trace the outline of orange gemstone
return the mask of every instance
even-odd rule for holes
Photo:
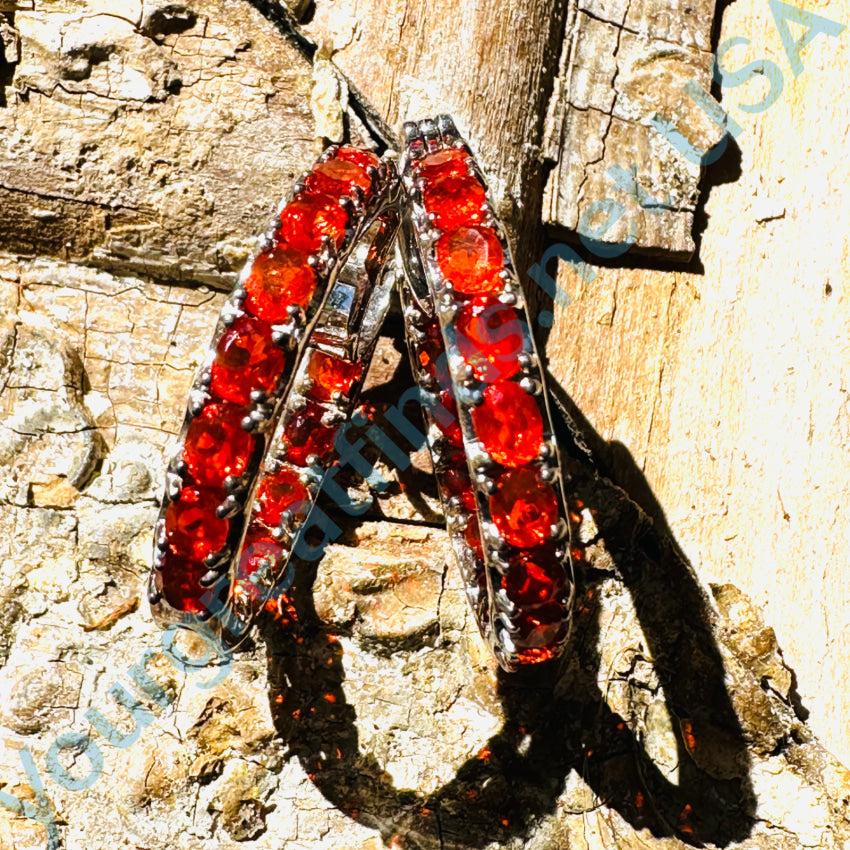
[[[294,509],[301,513],[305,513],[309,506],[309,494],[307,489],[296,472],[285,468],[265,477],[258,488],[256,500],[257,516],[262,522],[271,527],[275,527],[279,525],[283,513],[289,509]]]
[[[543,440],[543,420],[536,400],[517,384],[505,381],[498,381],[483,391],[484,402],[472,410],[471,416],[476,435],[492,459],[503,466],[521,467],[538,457]]]
[[[530,548],[543,544],[550,538],[552,527],[558,520],[558,500],[553,488],[540,480],[534,469],[518,469],[503,473],[497,484],[497,491],[490,499],[491,516],[498,530],[508,543],[517,547]]]
[[[482,208],[486,200],[485,190],[475,177],[449,174],[428,183],[422,191],[423,203],[427,212],[432,214],[434,222],[441,230],[452,230],[462,225],[481,222],[483,215]]]
[[[318,251],[321,247],[323,237],[328,236],[337,249],[342,245],[348,220],[348,215],[336,198],[323,193],[313,194],[306,192],[293,199],[283,210],[280,215],[281,226],[278,235],[278,240],[300,251],[311,253]]]
[[[261,390],[270,394],[275,388],[285,365],[285,353],[273,343],[270,324],[249,316],[239,319],[223,332],[216,346],[216,357],[211,369],[211,393],[217,397],[246,406],[250,401],[250,395],[253,390]]]
[[[316,280],[315,272],[308,266],[305,252],[286,246],[277,246],[258,255],[254,260],[249,277],[245,282],[246,296],[245,307],[250,313],[269,322],[283,322],[289,319],[288,308],[292,306],[307,307],[315,290]]]
[[[372,152],[345,145],[339,147],[335,155],[336,159],[342,160],[356,164],[365,171],[369,167],[378,168],[380,161],[377,155]]]
[[[460,227],[441,236],[435,246],[437,262],[444,277],[451,281],[457,291],[468,295],[491,294],[501,291],[502,281],[498,273],[503,269],[504,257],[501,245],[493,229],[478,227]]]
[[[449,175],[462,176],[468,174],[467,162],[469,155],[465,149],[451,148],[429,154],[413,162],[413,171],[429,180]]]
[[[313,166],[312,173],[305,179],[305,185],[308,190],[322,192],[338,197],[345,195],[351,195],[356,187],[360,188],[367,197],[372,193],[372,180],[363,166],[355,162],[337,157]]]
[[[476,378],[490,383],[513,376],[519,371],[518,355],[524,351],[522,328],[519,316],[513,308],[490,296],[480,296],[465,303],[461,309],[455,322],[456,339],[459,352],[471,367]]]
[[[220,551],[226,543],[229,527],[228,521],[217,517],[216,509],[222,500],[222,495],[219,491],[205,487],[185,486],[178,499],[168,505],[165,515],[165,536],[170,552],[179,558],[194,561],[200,564],[207,555]],[[208,570],[205,566],[201,575]]]
[[[476,513],[471,512],[467,518],[467,523],[463,533],[464,540],[478,559],[483,559],[484,555],[478,518]]]
[[[246,408],[227,402],[209,404],[190,422],[186,435],[182,457],[190,474],[199,485],[222,486],[227,476],[239,476],[246,470],[255,447],[255,438],[243,429],[241,423],[247,412]]]
[[[311,352],[307,370],[309,376],[313,382],[310,392],[311,397],[321,401],[329,401],[336,392],[348,395],[353,385],[361,376],[363,369],[360,364],[355,363],[315,350]]]
[[[312,401],[307,401],[304,408],[294,413],[286,424],[285,433],[287,445],[286,458],[290,463],[300,466],[306,466],[308,457],[315,455],[321,460],[325,458],[333,448],[336,429],[323,424],[321,420],[325,412],[321,406]]]
[[[452,446],[458,448],[462,446],[462,431],[458,416],[457,405],[450,390],[444,390],[439,397],[439,401],[431,411],[433,417],[439,429],[444,435]]]

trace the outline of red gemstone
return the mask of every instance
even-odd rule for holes
[[[551,536],[551,527],[558,521],[558,500],[553,488],[539,479],[537,473],[531,469],[519,469],[505,472],[498,481],[497,491],[490,499],[491,516],[499,531],[509,544],[524,548],[529,548],[545,543]]]
[[[478,518],[476,513],[471,512],[467,518],[467,523],[463,533],[464,540],[478,559],[483,559],[484,555],[482,542],[480,534],[480,528]]]
[[[303,409],[294,413],[286,424],[285,437],[288,444],[286,459],[295,465],[306,466],[308,456],[317,455],[320,460],[326,457],[333,448],[336,429],[322,424],[321,420],[325,410],[314,402],[308,401]]]
[[[556,556],[554,546],[542,546],[530,551],[523,551],[510,559],[510,567],[506,576],[502,577],[502,585],[509,599],[521,608],[525,609],[553,601],[557,602],[561,599],[566,583],[566,572],[562,563]]]
[[[336,159],[342,160],[356,164],[365,171],[369,167],[378,168],[380,161],[377,155],[371,152],[345,145],[339,147],[335,155]]]
[[[471,416],[476,435],[484,448],[494,461],[505,466],[520,467],[532,461],[538,456],[543,440],[543,420],[535,398],[524,391],[520,385],[506,381],[499,381],[485,388],[483,394],[484,400],[482,404],[472,409]]]
[[[566,608],[558,602],[551,602],[536,607],[520,614],[514,621],[516,632],[511,636],[518,649],[541,649],[549,647],[554,651],[559,640],[564,637],[568,627],[566,620]],[[534,657],[535,661],[544,661],[553,654]]]
[[[306,511],[309,494],[306,486],[302,483],[298,474],[292,470],[284,468],[273,474],[265,477],[258,488],[256,500],[257,510],[257,515],[262,522],[271,527],[275,527],[279,525],[283,513],[287,510],[294,507],[301,512]]]
[[[434,179],[449,175],[468,175],[467,163],[469,155],[465,149],[451,148],[426,155],[413,163],[413,169],[417,174],[430,179]]]
[[[357,186],[365,193],[367,198],[371,194],[372,180],[363,166],[355,162],[338,157],[314,165],[311,173],[305,181],[305,185],[308,190],[326,193],[338,197],[345,195],[351,195]]]
[[[439,429],[445,436],[451,445],[457,448],[462,447],[462,432],[458,416],[457,406],[450,390],[446,390],[440,393],[439,401],[431,411],[433,417]]]
[[[315,194],[303,193],[291,201],[283,210],[280,215],[281,224],[278,236],[279,241],[306,253],[312,253],[321,249],[322,237],[328,236],[337,249],[342,245],[349,216],[335,197],[322,193]]]
[[[423,203],[427,212],[432,214],[434,222],[441,230],[452,230],[462,225],[481,222],[483,215],[482,207],[486,200],[485,190],[475,177],[454,175],[450,174],[428,183],[422,191]]]
[[[490,228],[474,227],[461,227],[440,236],[435,247],[437,262],[444,277],[451,281],[458,292],[469,295],[490,294],[498,292],[502,287],[502,281],[499,274],[503,267],[504,259],[503,250],[494,230]]]
[[[283,322],[289,319],[288,308],[293,305],[306,308],[312,297],[316,283],[315,271],[307,264],[307,257],[305,253],[290,247],[280,245],[260,254],[254,259],[250,274],[244,284],[247,294],[245,306],[252,314],[270,322]]]
[[[237,565],[234,593],[239,593],[251,599],[258,599],[261,594],[262,583],[270,584],[276,579],[275,571],[284,553],[283,546],[260,527],[251,527],[246,535]]]
[[[446,498],[459,497],[467,511],[475,510],[476,501],[469,474],[465,455],[456,452],[449,460],[448,465],[440,475],[440,484]]]
[[[242,317],[224,331],[216,346],[216,357],[211,369],[211,392],[218,397],[241,405],[249,404],[252,390],[261,390],[270,394],[275,388],[285,365],[285,354],[272,340],[271,327],[264,321],[251,317]]]
[[[211,488],[186,486],[182,489],[178,500],[168,505],[165,515],[165,533],[167,544],[171,553],[179,558],[200,563],[208,555],[220,551],[226,543],[229,525],[227,520],[221,519],[216,515],[216,509],[222,500],[221,493]]]
[[[315,350],[311,352],[307,370],[309,376],[313,382],[310,393],[313,398],[322,401],[329,401],[336,392],[348,395],[353,385],[360,377],[363,370],[361,365]]]
[[[203,485],[220,486],[228,476],[240,476],[247,467],[255,446],[255,438],[241,427],[241,423],[246,414],[246,409],[229,402],[208,404],[190,423],[187,432],[183,452],[183,459],[191,475],[197,483]]]
[[[423,329],[426,336],[424,340],[418,344],[418,359],[425,372],[435,379],[441,388],[451,388],[451,381],[448,366],[448,360],[441,331],[438,322],[428,322]]]
[[[472,368],[476,377],[489,383],[511,377],[519,371],[518,357],[524,348],[521,323],[518,315],[514,309],[493,297],[481,296],[466,302],[461,309],[455,323],[456,339],[459,352]]]
[[[208,607],[213,598],[211,588],[201,587],[200,580],[209,570],[203,563],[183,559],[167,553],[161,572],[156,577],[155,586],[169,604],[177,610],[196,615],[202,614]]]

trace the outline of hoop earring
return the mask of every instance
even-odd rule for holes
[[[387,308],[395,277],[387,260],[398,226],[398,178],[393,164],[361,149],[332,146],[297,183],[290,200],[281,206],[256,255],[246,264],[221,313],[211,344],[192,387],[176,453],[168,465],[163,503],[155,531],[155,548],[148,592],[153,617],[161,625],[206,622],[222,634],[243,635],[272,592],[288,585],[287,563],[335,455],[334,436],[339,425],[350,417]]]
[[[400,287],[413,372],[420,387],[429,431],[429,443],[451,538],[469,600],[481,633],[501,666],[507,671],[560,656],[569,637],[574,588],[570,527],[540,361],[530,331],[529,316],[503,227],[488,204],[485,179],[449,115],[405,125],[406,146],[399,166],[405,197],[402,230],[402,249],[408,286]]]

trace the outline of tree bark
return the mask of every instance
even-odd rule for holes
[[[61,2],[3,5],[0,120],[0,307],[4,321],[0,338],[0,725],[0,847],[288,848],[841,847],[849,838],[850,775],[828,751],[845,752],[843,666],[845,599],[828,600],[819,577],[839,588],[840,569],[797,570],[798,563],[842,564],[845,360],[841,189],[839,84],[824,69],[843,60],[844,41],[821,35],[803,54],[807,68],[770,112],[743,121],[740,180],[722,185],[715,170],[695,264],[665,273],[629,258],[588,266],[595,278],[561,262],[558,282],[575,302],[556,305],[548,343],[553,401],[565,409],[559,435],[583,552],[574,637],[564,664],[511,676],[496,673],[467,610],[422,452],[407,472],[375,458],[391,489],[379,495],[364,519],[331,513],[341,532],[317,567],[300,566],[291,608],[232,657],[181,666],[151,623],[144,592],[166,459],[183,415],[187,391],[228,289],[277,202],[324,142],[345,131],[358,143],[385,146],[401,120],[451,110],[482,163],[526,269],[564,232],[542,230],[543,220],[576,230],[582,211],[609,196],[606,170],[633,157],[645,191],[681,193],[662,217],[619,195],[637,225],[636,249],[687,255],[699,173],[660,149],[642,119],[679,96],[686,66],[707,86],[710,8],[666,6],[577,7],[561,0],[463,3],[271,2]],[[366,400],[388,407],[412,381],[392,320],[372,364]],[[753,52],[783,62],[778,35],[764,45],[754,36],[767,11],[741,0],[725,12],[721,37],[746,34]],[[810,164],[781,145],[788,128],[818,156]],[[116,682],[143,702],[133,719],[116,702]],[[683,119],[695,144],[710,146],[715,129]],[[201,640],[182,635],[177,643],[190,657],[210,655]],[[831,179],[826,201],[810,193],[816,173]],[[89,737],[81,752],[58,745],[71,733]],[[640,88],[651,92],[643,113],[628,111]],[[791,249],[802,229],[817,256]],[[815,100],[825,116],[814,128],[805,123]],[[605,60],[595,48],[616,39]]]

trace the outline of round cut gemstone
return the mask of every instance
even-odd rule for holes
[[[326,193],[338,197],[345,195],[351,195],[357,186],[368,196],[372,193],[372,179],[367,173],[364,166],[338,155],[334,158],[314,165],[311,173],[305,181],[305,185],[308,190]]]
[[[531,548],[542,544],[550,538],[552,526],[558,521],[558,503],[556,494],[551,486],[541,481],[534,469],[519,469],[505,472],[498,481],[496,493],[490,498],[490,510],[493,521],[501,534],[509,544],[524,548]]]
[[[556,557],[554,547],[550,545],[521,552],[510,559],[510,565],[507,575],[502,577],[502,585],[508,598],[519,607],[524,609],[554,601],[560,601],[566,584],[566,572],[560,560]]]
[[[458,448],[462,446],[462,432],[458,416],[457,406],[450,390],[446,390],[440,393],[439,401],[431,411],[433,417],[439,429],[444,435],[452,446]]]
[[[483,215],[482,208],[486,200],[485,190],[475,177],[467,175],[453,175],[449,174],[428,183],[422,191],[423,203],[427,212],[431,214],[437,227],[443,230],[453,230],[462,225],[481,222]]]
[[[316,280],[315,272],[307,263],[306,253],[291,247],[279,245],[260,254],[254,259],[250,274],[245,282],[246,296],[245,306],[250,313],[269,322],[283,322],[289,319],[288,308],[292,306],[307,307],[315,290]]]
[[[543,420],[535,398],[524,391],[520,385],[506,381],[499,381],[485,388],[483,394],[484,402],[472,409],[471,416],[476,435],[484,448],[494,461],[504,466],[513,467],[523,466],[538,457],[543,440]]]
[[[237,566],[234,593],[240,593],[247,598],[255,600],[261,596],[261,588],[264,584],[270,586],[276,579],[275,570],[284,553],[283,546],[262,528],[252,526],[246,535]]]
[[[378,168],[380,161],[377,155],[371,152],[356,148],[351,146],[344,145],[339,147],[335,155],[336,159],[353,163],[357,165],[365,171],[369,167]]]
[[[277,240],[307,254],[318,251],[321,247],[323,236],[328,236],[337,249],[342,245],[348,220],[348,215],[335,198],[324,193],[313,193],[305,192],[293,199],[283,210],[280,215],[280,228]]]
[[[439,476],[442,489],[447,498],[459,497],[467,511],[475,510],[476,501],[467,466],[466,456],[458,452],[452,455],[446,467]]]
[[[220,492],[210,488],[187,486],[182,489],[178,499],[168,505],[165,515],[165,535],[169,551],[179,559],[198,562],[201,566],[205,557],[221,550],[226,543],[229,525],[227,520],[219,518],[215,511],[222,499]],[[208,570],[205,566],[202,573]]]
[[[483,548],[480,532],[480,528],[477,514],[472,512],[468,515],[466,525],[463,532],[463,536],[466,543],[470,548],[478,559],[484,559]]]
[[[498,292],[503,285],[499,273],[503,269],[504,257],[501,245],[493,229],[481,227],[461,227],[440,236],[435,247],[437,262],[444,277],[451,281],[457,291],[469,295],[490,294]]]
[[[521,613],[514,621],[516,632],[511,636],[518,649],[541,649],[547,647],[554,649],[560,639],[565,635],[567,628],[565,607],[558,602],[550,602]],[[535,660],[542,661],[551,656],[542,655]]]
[[[294,413],[286,424],[285,437],[288,444],[286,455],[288,461],[299,466],[306,466],[308,456],[317,455],[320,460],[326,457],[333,448],[336,429],[322,424],[321,420],[325,410],[314,402],[308,401],[303,409]]]
[[[442,388],[450,388],[451,382],[448,366],[448,358],[445,350],[444,343],[439,325],[435,320],[427,323],[423,329],[425,334],[425,339],[418,344],[418,359],[424,371],[437,381],[438,385]]]
[[[187,431],[183,452],[183,459],[194,480],[200,485],[221,486],[227,477],[241,475],[247,467],[255,447],[255,438],[241,427],[241,423],[247,412],[245,408],[229,402],[209,403],[199,415],[192,420]]]
[[[477,378],[490,383],[513,376],[519,371],[518,357],[524,348],[521,322],[515,310],[497,299],[489,296],[480,296],[465,303],[459,313],[455,323],[456,339],[459,352],[472,369]]]
[[[307,369],[308,374],[313,382],[309,394],[314,398],[321,401],[329,401],[337,391],[347,396],[355,382],[359,379],[362,373],[362,366],[358,364],[314,350],[311,354]]]
[[[256,501],[258,518],[269,527],[275,527],[279,525],[283,513],[287,510],[293,508],[306,510],[309,494],[306,487],[301,481],[299,476],[295,471],[284,468],[273,474],[265,477],[258,488]]]
[[[200,580],[209,569],[201,562],[193,561],[175,556],[171,553],[167,553],[161,572],[156,577],[155,586],[169,604],[177,610],[196,615],[204,613],[213,598],[211,588],[201,587]]]
[[[285,353],[272,341],[271,328],[266,322],[253,317],[247,316],[239,319],[221,335],[216,346],[216,357],[211,368],[211,392],[219,398],[243,405],[249,404],[252,390],[261,390],[267,393],[274,391],[285,365]]]
[[[469,155],[465,149],[459,148],[450,148],[424,156],[413,163],[413,169],[417,174],[430,179],[434,179],[449,175],[468,175],[467,163]]]

